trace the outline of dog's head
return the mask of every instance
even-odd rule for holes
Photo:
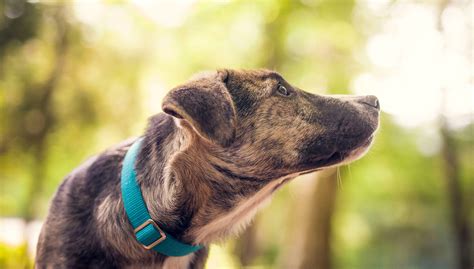
[[[379,104],[377,98],[373,96],[326,96],[311,94],[291,85],[276,72],[265,70],[239,71],[232,70],[220,70],[220,71],[202,76],[172,90],[163,101],[163,111],[185,122],[180,125],[197,134],[199,139],[214,146],[216,151],[226,152],[228,157],[256,175],[262,176],[271,171],[273,178],[291,174],[308,172],[322,168],[349,162],[360,158],[367,150],[371,143],[379,122]]]

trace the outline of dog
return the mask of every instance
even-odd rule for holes
[[[163,112],[151,117],[141,141],[134,166],[144,201],[152,218],[162,230],[185,244],[203,246],[198,250],[185,256],[171,257],[145,248],[135,237],[134,230],[127,217],[121,192],[121,179],[124,157],[136,139],[128,140],[87,161],[68,175],[58,189],[52,202],[37,245],[36,268],[204,268],[209,244],[237,234],[245,228],[260,207],[282,185],[299,175],[354,161],[364,155],[370,147],[379,123],[380,104],[375,96],[327,96],[311,94],[289,84],[279,73],[268,70],[229,70],[225,69],[199,76],[186,83],[171,90],[162,101]]]

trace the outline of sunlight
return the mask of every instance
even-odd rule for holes
[[[229,269],[234,268],[238,268],[238,267],[233,257],[227,252],[223,246],[213,244],[210,248],[209,257],[206,263],[206,268],[227,268]]]
[[[137,6],[141,10],[142,14],[158,25],[171,28],[177,27],[181,25],[187,17],[192,7],[196,0],[167,1],[154,1],[132,0],[131,2]]]
[[[23,232],[25,228],[25,223],[23,219],[19,218],[0,218],[0,242],[5,243],[12,246],[18,246],[24,243],[23,236]]]
[[[395,120],[401,125],[407,127],[414,127],[436,121],[441,114],[447,117],[452,127],[462,127],[471,122],[474,103],[474,93],[472,83],[472,64],[469,60],[469,38],[469,27],[459,27],[460,22],[468,26],[469,12],[453,7],[448,8],[443,14],[442,25],[448,29],[456,28],[456,31],[449,31],[449,34],[441,33],[437,30],[436,9],[419,4],[409,4],[402,2],[395,5],[390,11],[390,18],[384,22],[381,33],[375,35],[368,40],[366,48],[370,63],[374,66],[373,70],[359,75],[352,81],[352,90],[357,94],[374,94],[379,97],[383,111],[394,116]]]
[[[27,224],[24,219],[20,218],[0,218],[0,242],[12,247],[16,247],[20,246],[24,244],[26,240],[28,248],[28,253],[31,258],[34,258],[36,251],[36,247],[43,222],[38,220],[32,221]]]

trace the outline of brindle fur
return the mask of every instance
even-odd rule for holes
[[[222,240],[242,230],[258,209],[279,186],[298,175],[357,159],[368,149],[378,124],[378,105],[376,97],[334,97],[309,94],[288,84],[278,73],[266,70],[241,71],[233,70],[220,70],[191,81],[170,91],[163,101],[163,113],[153,116],[143,137],[144,141],[136,162],[137,177],[151,215],[158,225],[183,242],[203,245]],[[203,268],[208,252],[207,247],[186,257],[167,257],[153,251],[145,250],[136,240],[123,208],[120,189],[120,171],[125,153],[135,139],[131,139],[91,159],[67,176],[56,193],[38,243],[36,268]],[[290,96],[283,96],[278,91],[278,84],[289,89]]]

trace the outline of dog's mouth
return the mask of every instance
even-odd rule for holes
[[[342,151],[337,151],[330,156],[326,161],[326,165],[323,167],[326,167],[345,164],[349,163],[361,158],[367,152],[371,145],[373,141],[374,137],[373,133],[359,145],[355,148],[350,150]]]
[[[359,146],[357,148],[350,151],[346,152],[341,160],[337,165],[341,165],[349,163],[359,159],[365,155],[369,149],[373,141],[374,137],[373,133],[369,138],[368,138]]]
[[[360,145],[354,149],[346,151],[336,151],[327,157],[323,159],[318,159],[319,165],[315,168],[308,169],[301,172],[297,173],[292,176],[285,178],[278,183],[273,189],[272,192],[276,191],[278,189],[282,186],[287,182],[297,176],[307,174],[321,170],[331,167],[347,164],[356,160],[362,157],[369,149],[374,139],[374,135],[372,134]]]
[[[367,153],[374,139],[374,135],[372,134],[359,145],[355,149],[339,151],[336,151],[324,158],[317,160],[316,165],[315,163],[316,168],[309,169],[304,171],[300,172],[300,175],[306,174],[331,167],[342,165],[350,163],[359,159]]]

